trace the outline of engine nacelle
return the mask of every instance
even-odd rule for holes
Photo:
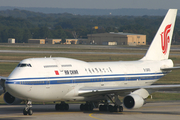
[[[144,99],[140,96],[136,94],[130,94],[126,96],[123,101],[124,106],[128,109],[140,108],[141,107],[144,105]]]
[[[7,91],[4,95],[4,100],[6,104],[12,105],[16,105],[21,103],[23,101],[21,99],[17,98],[16,98],[9,93]]]

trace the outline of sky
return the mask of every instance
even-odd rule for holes
[[[59,8],[81,8],[100,9],[113,9],[130,8],[138,8],[157,9],[164,9],[175,8],[180,9],[180,0],[0,0],[0,6],[4,6],[23,7],[40,7]]]

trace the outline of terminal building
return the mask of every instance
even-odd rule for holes
[[[119,33],[109,32],[111,33],[106,33],[94,34],[90,34],[86,35],[88,36],[87,44],[91,44],[104,45],[133,45],[131,46],[140,45],[146,45],[146,35],[137,34],[129,33],[117,32]]]

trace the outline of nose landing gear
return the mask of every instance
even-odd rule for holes
[[[114,96],[115,100],[114,102],[111,97],[112,96],[106,95],[109,100],[115,105],[113,106],[114,105],[109,105],[109,104],[106,99],[105,103],[104,101],[104,105],[100,105],[99,107],[99,111],[104,111],[117,112],[123,112],[123,107],[121,102],[118,97],[118,95],[116,95]]]
[[[26,106],[23,110],[23,115],[28,115],[26,114],[31,115],[33,114],[32,105],[32,101],[28,100],[26,104]]]

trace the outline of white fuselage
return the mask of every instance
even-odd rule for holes
[[[36,101],[51,101],[74,100],[84,100],[88,99],[82,96],[78,96],[78,90],[82,87],[110,87],[139,86],[146,86],[150,85],[166,74],[166,73],[162,72],[160,68],[163,67],[173,67],[173,64],[171,60],[153,61],[145,61],[141,60],[135,61],[129,61],[125,62],[121,61],[113,62],[86,62],[78,60],[66,58],[29,58],[31,59],[26,59],[20,62],[19,64],[9,76],[6,82],[6,88],[9,93],[18,98]]]

